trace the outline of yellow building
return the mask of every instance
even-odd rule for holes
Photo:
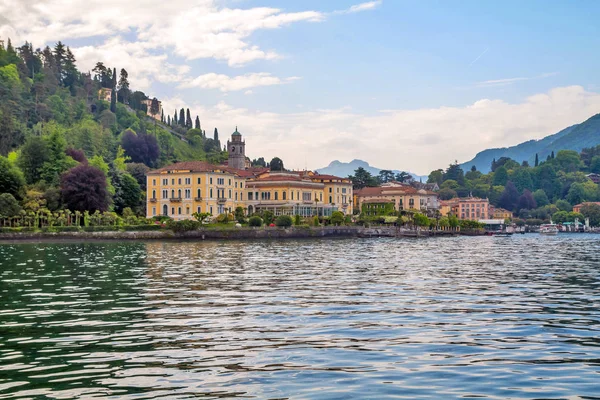
[[[191,161],[178,163],[156,170],[147,173],[147,218],[159,215],[165,215],[177,220],[192,218],[193,212],[206,212],[216,215],[228,212],[233,212],[237,206],[245,206],[245,179],[226,167],[215,165],[200,161]]]
[[[150,117],[151,117],[159,121],[161,120],[161,116],[163,112],[162,104],[161,101],[158,101],[158,111],[156,115],[152,115],[151,110],[152,103],[152,99],[146,99],[141,101],[142,104],[146,105],[147,111],[146,109],[146,114]]]
[[[512,212],[504,209],[502,208],[495,208],[491,206],[490,207],[490,218],[495,219],[503,219],[501,220],[511,219],[513,216]]]
[[[242,207],[247,215],[266,210],[272,211],[275,215],[328,216],[338,210],[348,214],[352,214],[352,182],[348,179],[306,171],[299,172],[295,171],[273,172],[266,168],[250,168],[246,167],[245,144],[237,128],[228,144],[229,154],[228,165],[215,165],[201,161],[181,162],[147,173],[147,217],[166,215],[177,220],[193,218],[193,212],[208,212],[214,216],[228,212],[233,212],[238,207]],[[242,165],[246,168],[234,168]]]

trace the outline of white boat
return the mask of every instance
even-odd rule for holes
[[[544,224],[540,226],[539,234],[552,235],[557,235],[559,231],[557,225],[551,222],[550,224]]]

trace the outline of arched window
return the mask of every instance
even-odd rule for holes
[[[231,189],[229,189],[228,194],[229,194],[228,198],[231,199],[232,198],[232,194]]]
[[[213,198],[213,190],[211,187],[210,192],[210,198]]]
[[[179,189],[178,192],[178,198],[180,198],[180,200],[182,196],[181,195],[181,189]]]
[[[163,215],[167,216],[168,214],[168,207],[165,203],[165,205],[163,205]]]
[[[171,198],[174,198],[175,196],[175,191],[173,190],[171,190]]]
[[[201,189],[197,189],[197,197],[200,198],[201,198]]]
[[[236,191],[235,196],[235,201],[239,200],[238,199],[238,194]]]
[[[175,209],[173,206],[171,210],[171,215],[173,215],[174,217],[175,213]]]
[[[278,192],[275,192],[274,195],[274,200],[278,200]]]
[[[286,193],[285,190],[282,194],[282,200],[286,200]]]
[[[178,214],[181,215],[182,214],[181,210],[182,210],[180,206],[178,209]]]
[[[333,203],[332,198],[332,196],[329,196],[329,203]]]

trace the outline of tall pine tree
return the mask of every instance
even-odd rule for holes
[[[196,116],[195,123],[195,129],[197,129],[201,131],[200,121],[198,116]]]
[[[185,127],[186,123],[184,107],[180,109],[179,117],[178,121],[180,126]]]
[[[192,121],[189,108],[188,107],[186,114],[186,127],[187,129],[191,129],[193,127],[192,122]]]
[[[535,167],[538,167],[539,165],[539,158],[537,153],[536,152],[535,159]]]
[[[175,111],[172,122],[172,126],[177,126],[178,122],[177,113],[176,109]]]
[[[112,76],[112,87],[111,96],[110,111],[114,113],[116,113],[116,107],[117,93],[116,86],[117,82],[116,73],[116,68],[114,68]]]
[[[171,126],[171,118],[169,114],[167,117],[167,125],[170,126]]]

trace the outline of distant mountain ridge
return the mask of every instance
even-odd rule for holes
[[[518,162],[528,161],[530,165],[534,164],[536,152],[540,161],[545,160],[553,151],[557,152],[560,150],[571,150],[580,151],[584,148],[588,147],[592,147],[600,144],[600,114],[596,114],[582,123],[573,125],[562,130],[557,133],[550,135],[539,140],[531,140],[518,145],[505,148],[500,148],[488,149],[478,153],[472,160],[461,164],[461,166],[465,171],[470,169],[474,164],[480,172],[486,173],[490,171],[492,160],[497,160],[502,157],[508,157]]]
[[[379,175],[379,173],[382,169],[372,166],[367,162],[359,159],[355,159],[348,163],[337,160],[332,161],[328,166],[315,170],[322,174],[328,174],[336,176],[345,177],[350,175],[354,175],[355,170],[361,167],[375,176]],[[409,173],[414,179],[419,180],[423,177],[407,171],[404,171]],[[391,170],[395,174],[403,171],[398,170]]]

